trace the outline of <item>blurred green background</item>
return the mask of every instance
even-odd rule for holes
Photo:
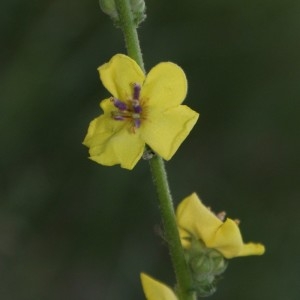
[[[116,53],[126,53],[121,32],[113,27],[109,18],[100,12],[97,0],[48,0],[44,1],[2,0],[0,7],[1,22],[0,69],[0,164],[1,172],[0,195],[0,300],[46,300],[50,299],[93,300],[144,299],[139,279],[139,271],[144,271],[171,285],[175,282],[166,247],[158,233],[161,223],[147,162],[141,160],[132,172],[115,167],[102,167],[88,160],[88,151],[82,144],[90,120],[100,114],[99,101],[108,95],[99,80],[96,68]],[[178,63],[185,71],[189,81],[189,91],[186,104],[201,113],[201,119],[167,167],[175,204],[195,190],[205,203],[217,211],[226,210],[229,216],[240,219],[244,239],[264,242],[268,250],[263,257],[237,258],[231,261],[217,292],[211,299],[225,300],[234,299],[299,300],[300,208],[299,169],[300,27],[300,2],[295,0],[279,1],[198,0],[176,1],[147,1],[147,21],[141,25],[139,32],[147,70],[159,62],[168,60]]]

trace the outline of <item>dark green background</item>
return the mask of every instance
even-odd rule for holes
[[[97,0],[50,0],[46,1],[2,0],[0,6],[1,21],[0,63],[0,166],[1,170],[0,197],[0,298],[4,300],[95,300],[144,299],[139,280],[139,272],[144,271],[172,285],[174,281],[166,247],[159,235],[160,219],[147,162],[141,160],[133,171],[100,166],[87,159],[87,149],[81,145],[90,120],[100,114],[99,100],[109,96],[100,83],[96,68],[116,53],[125,53],[122,35],[99,9]],[[227,300],[298,300],[300,295],[299,278],[300,211],[299,172],[300,26],[300,2],[296,0],[278,1],[199,0],[177,1],[147,1],[147,21],[143,23],[139,32],[147,70],[159,62],[169,60],[177,63],[185,70],[189,83],[189,92],[185,103],[202,114],[199,122],[167,167],[175,204],[195,190],[214,211],[226,210],[231,217],[241,219],[241,227],[245,240],[262,241],[268,250],[264,256],[232,259],[216,294],[210,299]]]

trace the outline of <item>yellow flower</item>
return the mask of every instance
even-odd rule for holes
[[[176,212],[177,221],[179,232],[183,247],[187,249],[191,246],[191,240],[196,238],[202,241],[207,248],[212,248],[218,251],[226,258],[231,258],[239,256],[257,255],[261,255],[265,252],[265,248],[262,244],[254,243],[244,243],[237,222],[229,218],[227,218],[224,222],[219,218],[205,206],[203,205],[201,201],[195,193],[194,193],[183,200],[179,205]]]
[[[147,300],[178,300],[177,296],[175,294],[171,288],[166,285],[162,283],[143,273],[141,273],[141,280],[144,292],[145,295]]]
[[[91,122],[86,136],[83,142],[89,149],[90,159],[100,164],[109,166],[118,164],[127,169],[132,169],[141,157],[145,148],[145,144],[149,145],[152,150],[167,160],[171,158],[194,126],[199,116],[196,112],[182,104],[187,92],[187,83],[185,75],[182,69],[174,63],[168,62],[161,63],[152,68],[146,76],[136,62],[127,56],[118,53],[108,62],[98,68],[101,80],[106,89],[111,93],[112,97],[101,101],[100,106],[104,113]]]

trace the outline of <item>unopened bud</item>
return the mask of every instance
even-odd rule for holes
[[[145,20],[146,16],[145,11],[146,7],[145,6],[145,1],[143,0],[130,0],[130,3],[132,12],[135,25],[138,26],[141,22]]]
[[[130,0],[129,3],[133,18],[133,21],[136,27],[146,18],[145,9],[145,4],[144,0]],[[120,27],[120,21],[118,12],[117,7],[115,3],[115,0],[99,0],[99,4],[102,11],[106,14],[110,16],[114,23],[117,27]]]
[[[113,0],[99,0],[99,4],[101,9],[103,12],[111,17],[113,21],[118,21],[118,13],[116,8],[115,1]]]
[[[204,285],[203,283],[201,284],[197,284],[194,286],[195,290],[196,293],[198,297],[206,297],[210,296],[216,292],[216,287],[214,283]]]
[[[216,283],[218,278],[225,270],[227,266],[227,262],[221,253],[214,249],[207,248],[202,241],[193,239],[191,243],[191,247],[185,250],[185,255],[188,265],[190,269],[195,291],[199,297],[204,297],[212,295],[216,290]]]

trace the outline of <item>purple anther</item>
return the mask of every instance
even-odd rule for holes
[[[113,97],[112,100],[114,104],[115,107],[117,108],[121,111],[123,111],[128,110],[128,108],[126,104],[126,103],[123,102],[118,99]]]
[[[139,128],[141,124],[141,120],[139,119],[135,119],[133,120],[134,122],[134,126],[135,128]]]
[[[119,115],[116,115],[112,116],[114,120],[121,121],[125,120],[124,119],[124,117]]]
[[[140,113],[142,112],[142,108],[140,104],[139,100],[135,99],[132,100],[132,105],[134,112],[139,114]]]
[[[133,109],[135,113],[140,114],[142,111],[142,107],[138,104],[137,106],[133,106]]]
[[[138,83],[134,83],[133,86],[133,99],[138,100],[139,100],[140,96],[141,87]]]

